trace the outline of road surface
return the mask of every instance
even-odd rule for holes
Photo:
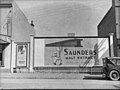
[[[87,78],[85,79],[2,79],[1,82],[1,90],[2,88],[5,89],[120,89],[120,81],[114,81],[101,79],[93,78],[95,79],[91,78]]]

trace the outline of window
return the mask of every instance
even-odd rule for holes
[[[110,61],[114,64],[116,65],[116,59],[111,59]]]
[[[117,60],[117,65],[120,65],[120,60]]]

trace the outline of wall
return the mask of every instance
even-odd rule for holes
[[[101,21],[98,26],[98,35],[101,36],[109,36],[109,33],[113,33],[116,34],[116,30],[115,25],[116,27],[115,22],[115,16],[114,9],[111,7],[107,13]],[[104,32],[103,33],[103,31],[104,31]]]
[[[78,37],[80,38],[73,37],[75,38],[35,38],[34,41],[35,42],[34,47],[34,67],[47,66],[55,66],[54,63],[56,59],[60,59],[59,60],[57,63],[58,66],[61,59],[62,65],[63,66],[81,66],[85,65],[89,66],[98,65],[102,65],[102,58],[107,57],[109,57],[109,39],[107,38],[98,38],[100,37],[92,38],[87,37],[83,38]]]
[[[9,20],[8,20],[10,16],[10,15],[9,11],[13,8],[9,7],[0,7],[0,34],[7,35],[8,33],[6,33],[10,31],[7,30],[7,23],[9,23]],[[1,3],[7,4],[5,3],[9,4],[7,3],[11,4],[13,0],[0,0],[0,4]],[[9,34],[9,35],[10,35],[11,34]]]
[[[113,7],[111,7],[107,13],[101,21],[98,26],[98,36],[109,36],[110,33],[114,33],[114,38],[113,42],[114,50],[114,55],[117,56],[117,48],[116,47],[117,43],[115,42],[117,42],[116,37],[116,22],[115,15],[115,11]]]
[[[44,42],[46,40],[43,39],[35,39],[34,44],[34,66],[44,66],[44,55],[45,57],[44,53],[45,55],[44,50],[45,45]]]
[[[10,13],[8,12],[12,9],[10,8],[0,8],[0,34],[4,35],[8,35],[8,33],[10,29],[8,31],[8,25],[10,24],[9,19],[10,19],[9,16],[10,18]],[[9,33],[9,35],[10,35],[10,34]]]
[[[30,42],[30,41],[29,37],[30,38],[29,34],[34,34],[34,30],[32,26],[28,23],[28,19],[26,17],[14,1],[13,3],[12,18],[12,40],[14,40],[16,42]]]
[[[111,1],[113,2],[113,7],[115,10],[116,23],[116,27],[117,39],[119,39],[120,37],[120,0],[115,0]]]
[[[3,53],[2,58],[4,62],[4,67],[0,67],[6,69],[10,69],[10,65],[11,61],[10,62],[11,58],[11,44],[7,45],[5,45],[5,50],[4,48],[2,55]]]
[[[11,58],[11,72],[13,72],[13,68],[17,67],[16,66],[16,45],[13,40],[11,44],[12,45],[11,48],[12,52],[10,53],[12,53]]]

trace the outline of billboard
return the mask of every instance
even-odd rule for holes
[[[44,60],[41,61],[43,66],[51,65],[58,66],[73,65],[77,65],[81,66],[86,65],[86,66],[101,65],[102,63],[102,58],[105,57],[109,56],[109,39],[107,38],[79,38],[81,37],[77,38],[73,37],[75,38],[55,38],[35,39],[35,43],[41,42],[43,43],[41,43],[43,47],[42,48],[42,52],[40,53],[44,52],[44,54],[42,54],[42,57],[44,57]],[[36,49],[35,50],[35,54],[38,54],[37,51],[41,50],[39,46],[38,45]],[[37,55],[37,57],[40,57],[40,55]],[[41,63],[36,61],[38,65],[38,63]],[[40,46],[40,43],[39,44]],[[36,55],[35,56],[36,58]]]

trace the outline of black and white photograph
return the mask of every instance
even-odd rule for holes
[[[9,89],[55,89],[120,89],[120,0],[0,0],[0,90]]]

